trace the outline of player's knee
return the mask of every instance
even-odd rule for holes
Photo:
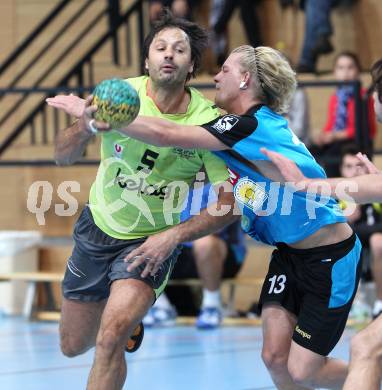
[[[287,367],[288,355],[288,353],[274,348],[263,348],[262,353],[262,359],[268,370],[273,371],[271,372],[285,371]]]
[[[352,361],[356,360],[360,360],[373,358],[373,340],[370,338],[366,328],[366,330],[360,332],[353,337],[351,341],[351,357]]]
[[[212,256],[215,258],[218,256],[222,258],[222,261],[224,261],[225,250],[226,252],[225,245],[226,245],[223,241],[216,237],[209,235],[211,236],[206,236],[194,242],[193,248],[195,256],[200,261],[209,261]]]
[[[73,338],[67,336],[63,336],[65,337],[61,337],[60,343],[60,347],[63,354],[67,357],[74,357],[79,355],[85,352],[87,349],[82,340],[77,340]]]
[[[312,377],[312,373],[310,369],[306,367],[306,365],[300,363],[302,362],[296,362],[298,361],[293,362],[289,361],[288,364],[288,371],[294,383],[297,385],[312,388],[310,387],[315,387],[314,382],[314,378]]]
[[[111,324],[100,330],[99,335],[98,333],[96,344],[96,349],[98,354],[102,354],[106,357],[111,357],[115,353],[124,350],[127,337],[127,329],[126,324],[123,324],[123,322],[116,321]]]

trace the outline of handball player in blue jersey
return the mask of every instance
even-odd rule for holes
[[[285,185],[280,172],[260,150],[263,147],[283,154],[293,160],[308,178],[325,178],[325,172],[316,162],[302,142],[295,136],[282,115],[288,111],[288,105],[296,87],[295,74],[286,59],[276,50],[266,47],[241,46],[233,51],[223,65],[221,71],[215,76],[217,105],[229,113],[201,126],[183,126],[158,118],[140,117],[121,132],[131,137],[160,146],[175,145],[184,148],[205,148],[213,151],[226,162],[232,172],[236,202],[242,213],[242,227],[253,239],[275,246],[261,294],[263,329],[264,338],[262,357],[278,389],[320,388],[341,389],[348,370],[346,362],[327,357],[341,337],[358,284],[361,263],[360,258],[361,246],[334,199],[317,194],[295,191]],[[179,243],[200,237],[203,233],[198,223],[192,218],[186,222],[149,238],[126,258],[130,270],[145,262],[143,275],[156,273],[166,255]],[[87,127],[96,106],[86,107],[82,124]],[[104,123],[96,123],[99,130],[108,131],[109,127]]]

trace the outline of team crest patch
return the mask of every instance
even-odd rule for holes
[[[218,132],[223,133],[230,130],[237,124],[239,120],[237,116],[230,115],[226,115],[221,118],[215,123],[211,126]]]
[[[234,195],[236,200],[253,211],[257,211],[261,208],[268,196],[264,189],[253,181],[249,179],[240,179],[237,183],[234,190]]]
[[[124,148],[123,146],[117,143],[115,143],[114,146],[114,153],[115,157],[120,158],[122,157],[123,150]]]

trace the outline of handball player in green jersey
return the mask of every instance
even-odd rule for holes
[[[133,352],[139,347],[143,336],[143,327],[141,320],[165,286],[179,252],[178,248],[169,254],[156,275],[142,275],[144,267],[129,273],[124,258],[148,237],[178,223],[181,208],[173,205],[183,205],[189,188],[197,178],[200,182],[206,174],[210,182],[215,185],[227,185],[226,190],[220,189],[217,202],[219,207],[227,207],[230,211],[223,216],[215,217],[205,210],[190,220],[205,234],[216,230],[233,221],[233,197],[228,184],[229,175],[224,162],[206,150],[155,147],[122,135],[116,131],[101,133],[101,162],[96,179],[90,190],[89,204],[82,212],[75,226],[73,235],[75,244],[72,255],[68,261],[63,287],[63,297],[60,328],[61,349],[66,356],[76,356],[95,346],[95,357],[88,381],[88,389],[121,389],[125,381],[127,370],[124,351]],[[186,86],[187,81],[194,76],[200,65],[202,51],[207,43],[207,34],[194,23],[174,18],[166,13],[149,34],[144,45],[144,65],[147,75],[128,79],[140,96],[140,114],[160,117],[183,124],[202,124],[218,117],[219,113],[215,106],[196,90]],[[59,165],[70,165],[80,159],[95,134],[86,130],[78,122],[59,133],[56,140],[55,158]],[[46,99],[48,104],[80,118],[85,108],[85,100],[69,95]],[[163,249],[158,245],[158,256],[162,256]]]

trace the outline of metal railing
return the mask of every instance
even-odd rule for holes
[[[309,88],[320,88],[337,87],[341,85],[350,85],[354,87],[355,110],[355,123],[356,131],[355,140],[361,149],[366,151],[370,143],[368,117],[368,94],[362,96],[361,91],[361,83],[358,81],[349,82],[327,81],[314,81],[301,81],[298,87]],[[44,94],[44,96],[52,96],[61,93],[72,93],[79,95],[93,91],[94,86],[73,88],[66,86],[62,86],[58,88],[34,88],[33,90],[26,88],[0,89],[0,93],[35,93]],[[66,127],[70,124],[70,116],[65,116],[65,123],[59,118],[58,111],[54,109],[53,121],[48,124],[45,108],[44,110],[45,120],[43,120],[44,126],[42,130],[43,135],[38,138],[47,141],[50,128],[50,133],[56,134],[59,129]],[[0,160],[0,165],[54,165],[54,160],[27,160],[23,161],[17,160]],[[191,83],[193,87],[203,90],[216,88],[213,83]],[[14,140],[14,138],[8,140],[0,146],[0,156]],[[85,160],[79,163],[93,165],[98,163],[98,160]],[[35,143],[36,135],[31,125],[31,144]],[[30,118],[27,118],[29,122],[32,121],[32,117],[34,113],[31,113]],[[40,103],[46,108],[45,100]],[[35,111],[41,110],[40,104]],[[12,135],[17,138],[17,133]]]

